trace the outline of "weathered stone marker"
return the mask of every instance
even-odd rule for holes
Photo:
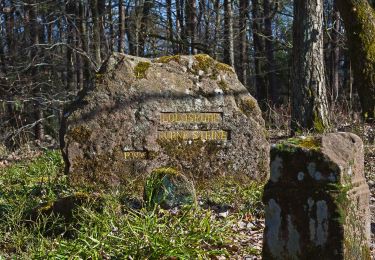
[[[370,227],[369,202],[369,189],[364,177],[364,166],[363,143],[359,137],[350,133],[333,133],[319,137],[293,138],[275,145],[271,150],[271,177],[265,188],[263,200],[266,206],[266,226],[264,234],[263,259],[370,259],[369,250]]]
[[[266,138],[266,132],[260,110],[256,101],[239,81],[232,68],[216,61],[206,55],[164,57],[152,60],[117,54],[113,54],[97,75],[96,85],[93,89],[81,94],[80,98],[66,110],[61,135],[62,150],[66,165],[72,183],[101,188],[126,187],[132,190],[142,190],[145,179],[154,169],[161,167],[171,167],[176,169],[196,184],[201,179],[209,180],[221,176],[245,177],[260,180],[266,179],[269,169],[269,145]]]

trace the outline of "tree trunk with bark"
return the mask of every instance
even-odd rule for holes
[[[145,50],[146,46],[146,40],[148,36],[149,30],[149,26],[151,22],[151,10],[153,7],[153,2],[150,0],[145,0],[143,5],[142,14],[139,37],[139,46],[138,55],[141,56],[145,56],[146,54]]]
[[[123,1],[124,0],[119,0],[118,6],[119,12],[119,27],[118,46],[118,50],[120,53],[124,53],[125,49],[125,7]]]
[[[272,27],[272,19],[275,13],[272,8],[273,4],[271,4],[272,0],[263,0],[264,18],[264,28],[265,46],[266,64],[265,68],[267,73],[266,75],[268,86],[269,100],[274,104],[277,102],[278,92],[276,83],[277,84],[275,64],[276,64],[274,56],[274,41]]]
[[[169,43],[167,51],[168,51],[171,49],[172,54],[177,52],[177,48],[176,50],[174,40],[173,33],[173,28],[172,9],[172,1],[170,0],[166,0],[167,18],[167,24],[168,28],[167,33],[167,37],[169,41]]]
[[[340,17],[339,12],[337,9],[336,3],[334,3],[333,8],[333,25],[332,40],[331,61],[331,95],[331,102],[332,104],[336,102],[339,96],[339,73],[340,51],[339,41],[340,21]]]
[[[291,126],[293,133],[303,130],[311,130],[317,132],[324,132],[327,128],[329,124],[328,119],[328,106],[326,90],[323,49],[323,0],[294,0],[293,46],[293,61],[292,122]]]
[[[264,76],[264,66],[265,68],[264,59],[264,39],[262,34],[263,30],[263,23],[262,21],[263,17],[263,13],[261,9],[260,0],[252,0],[252,26],[253,40],[254,60],[255,80],[256,96],[262,111],[266,111],[269,97],[268,93],[267,86]]]
[[[94,51],[95,61],[98,66],[100,65],[101,61],[101,36],[100,19],[98,7],[101,0],[91,0],[91,8],[93,24],[93,39]]]
[[[196,54],[197,52],[196,47],[195,49],[196,39],[196,28],[197,24],[196,5],[196,1],[194,0],[187,0],[185,5],[186,9],[185,13],[186,23],[185,21],[186,27],[186,32],[188,39],[189,50],[189,54]]]
[[[234,52],[233,33],[233,17],[232,4],[232,0],[224,0],[224,62],[232,66],[234,66]]]
[[[241,63],[239,71],[239,78],[242,83],[246,86],[247,86],[247,82],[248,58],[249,53],[248,52],[247,30],[248,22],[249,4],[249,0],[240,0],[240,9],[239,26],[240,34],[239,32],[240,44],[240,57]]]
[[[337,2],[337,6],[343,19],[348,39],[349,49],[354,75],[354,85],[358,92],[362,108],[363,117],[367,121],[375,121],[375,12],[367,0],[341,0]]]
[[[215,19],[214,34],[214,38],[213,45],[214,43],[213,50],[213,55],[216,60],[218,60],[219,56],[218,43],[219,36],[219,32],[220,18],[221,20],[220,13],[220,0],[214,0],[214,5]]]
[[[32,90],[35,99],[34,103],[35,127],[34,131],[36,140],[44,140],[44,128],[42,120],[43,120],[43,112],[41,104],[41,98],[40,98],[42,91],[41,87],[37,85],[37,80],[36,76],[41,74],[38,69],[33,63],[30,71],[31,75],[30,74]],[[37,18],[37,6],[35,0],[31,3],[33,4],[30,8],[29,14],[30,16],[30,27],[31,25],[30,33],[31,45],[32,43],[31,50],[31,57],[30,62],[33,62],[33,60],[38,60],[38,56],[39,54],[38,50],[39,38],[39,24]]]

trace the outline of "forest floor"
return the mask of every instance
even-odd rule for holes
[[[204,201],[198,201],[201,207],[167,211],[159,210],[133,210],[125,207],[121,194],[107,194],[102,198],[100,211],[96,210],[95,202],[91,201],[86,202],[76,208],[73,219],[68,219],[44,216],[31,225],[25,222],[25,216],[41,203],[55,201],[59,198],[80,194],[84,191],[71,189],[62,173],[63,164],[60,153],[51,149],[56,148],[56,144],[40,144],[33,145],[9,154],[0,150],[0,258],[35,259],[62,259],[78,257],[82,259],[120,259],[157,259],[161,258],[168,259],[260,259],[264,226],[263,207],[260,202],[262,194],[262,186],[255,184],[244,190],[240,190],[239,194],[247,197],[253,209],[229,209],[211,206],[207,209]],[[349,126],[339,129],[356,133],[363,139],[365,146],[365,173],[371,192],[371,211],[372,259],[375,259],[375,129],[374,125]],[[271,131],[271,143],[287,137],[282,130]],[[223,192],[222,197],[230,196],[234,187],[229,186]]]

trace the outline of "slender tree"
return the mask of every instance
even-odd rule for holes
[[[234,66],[234,48],[233,35],[234,37],[233,30],[233,17],[232,4],[232,0],[224,0],[224,59],[223,57],[224,62],[232,66]]]
[[[264,75],[264,69],[265,65],[264,58],[264,50],[265,46],[263,34],[263,18],[264,18],[261,6],[260,0],[252,0],[252,31],[253,39],[254,61],[255,83],[256,92],[256,96],[258,100],[260,106],[263,111],[267,110],[267,105],[269,97],[268,89],[266,83]]]
[[[214,44],[213,49],[213,55],[215,59],[218,59],[219,57],[219,48],[218,44],[219,38],[219,30],[221,17],[220,12],[220,0],[214,0],[214,4],[215,20],[214,32],[213,39],[214,37],[213,44]]]
[[[100,13],[99,8],[99,1],[104,1],[102,0],[90,0],[91,2],[91,10],[93,22],[93,40],[94,50],[95,60],[98,66],[99,65],[100,65],[102,59],[101,56],[101,27],[100,18],[101,20],[99,13]]]
[[[240,53],[240,57],[241,65],[239,71],[239,77],[241,82],[246,86],[247,85],[247,81],[248,73],[247,75],[248,67],[248,58],[249,54],[248,50],[249,50],[247,35],[248,20],[249,8],[249,0],[240,0],[239,26],[239,33]]]
[[[333,8],[332,7],[333,16],[332,37],[331,64],[331,103],[332,103],[336,102],[339,96],[339,72],[340,52],[340,47],[339,43],[340,35],[340,25],[341,21],[339,13],[338,9],[337,11],[336,1],[334,1]]]
[[[146,49],[145,51],[146,43],[146,39],[148,35],[149,31],[149,26],[151,22],[151,8],[152,10],[154,4],[152,0],[145,0],[143,4],[142,13],[141,23],[139,37],[139,49],[137,55],[141,56],[145,56],[146,54]]]
[[[119,16],[119,25],[118,47],[118,51],[122,53],[125,51],[125,7],[123,1],[124,0],[119,0],[118,4]]]
[[[187,0],[185,5],[186,9],[185,13],[186,23],[185,21],[186,27],[186,34],[188,38],[189,53],[191,54],[195,54],[197,53],[196,46],[196,33],[197,19],[196,0]]]
[[[265,69],[267,73],[266,77],[268,86],[269,99],[272,103],[276,103],[278,95],[276,72],[275,66],[274,49],[274,41],[272,27],[272,20],[275,13],[275,5],[274,1],[270,0],[263,0],[264,18],[264,28],[265,48],[265,52],[266,60]]]

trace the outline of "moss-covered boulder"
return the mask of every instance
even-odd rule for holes
[[[263,259],[370,259],[369,252],[370,225],[369,200],[370,191],[364,177],[364,158],[363,143],[359,137],[350,133],[332,133],[321,136],[292,138],[277,144],[271,149],[271,178],[265,187],[263,200],[265,205],[266,225],[264,233]]]
[[[184,205],[193,205],[196,201],[196,196],[193,184],[182,174],[175,169],[171,168],[158,168],[152,172],[146,181],[144,189],[144,200],[149,207],[153,207],[156,205],[160,205],[163,209],[168,209]]]
[[[61,139],[62,151],[71,183],[97,189],[127,189],[141,198],[145,180],[152,170],[161,167],[172,167],[183,173],[191,181],[197,184],[222,177],[233,176],[238,179],[266,180],[269,170],[269,145],[263,119],[257,102],[240,82],[232,67],[216,61],[207,55],[182,56],[178,55],[158,58],[153,60],[114,53],[104,64],[96,76],[95,87],[81,93],[77,100],[65,110],[61,131]]]

